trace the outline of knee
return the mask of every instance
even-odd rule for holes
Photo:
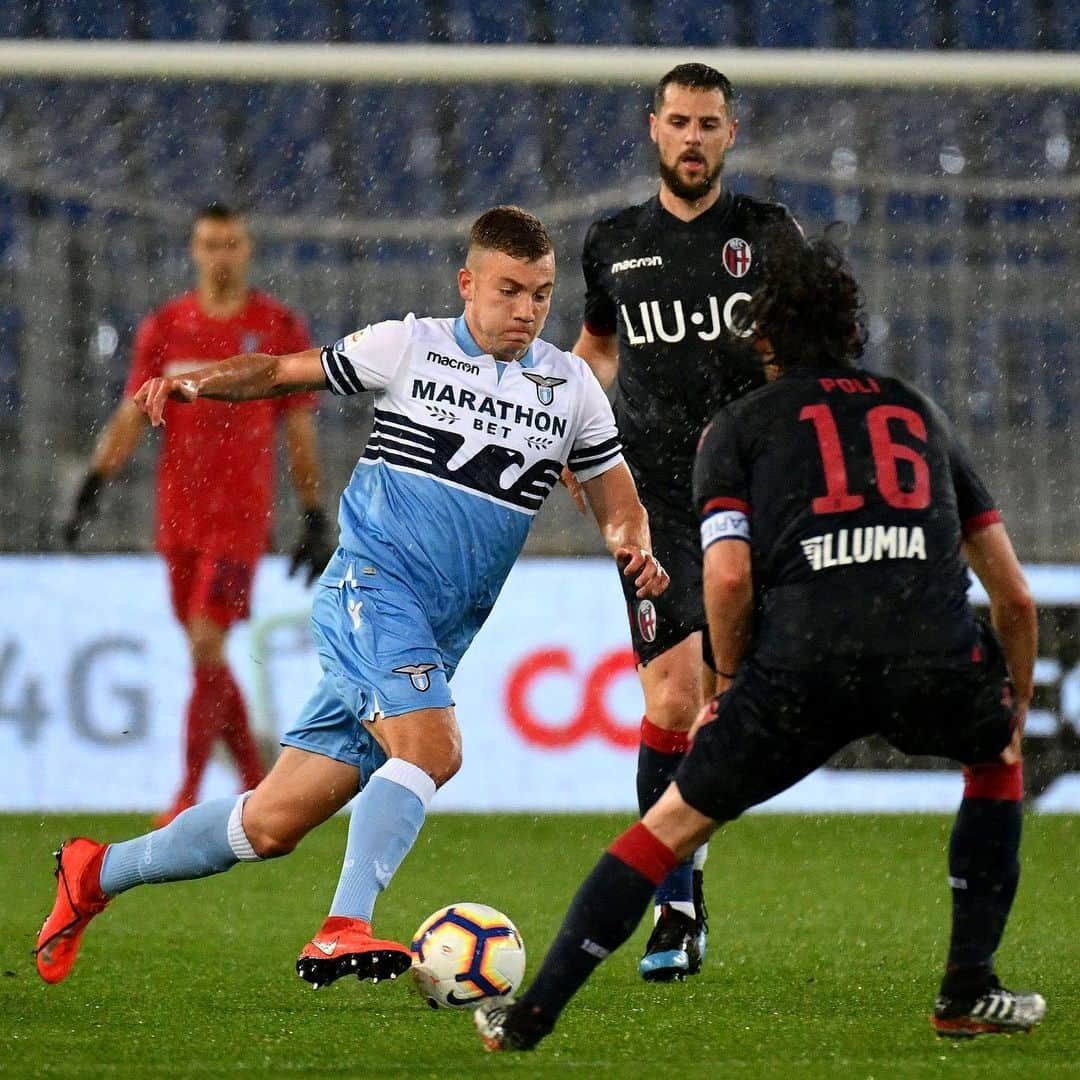
[[[684,731],[689,730],[701,706],[699,699],[701,695],[700,687],[675,678],[666,678],[658,681],[651,687],[647,698],[646,709],[648,719],[657,726],[667,730]]]
[[[456,744],[444,754],[429,773],[438,788],[442,786],[455,776],[460,769],[462,762],[462,757],[460,744]]]
[[[187,634],[192,661],[195,665],[218,665],[224,663],[224,648],[225,634],[217,625],[203,621],[194,621],[188,628]]]
[[[448,732],[444,738],[433,739],[429,738],[406,745],[397,747],[391,756],[400,758],[414,765],[431,777],[437,788],[443,787],[460,769],[462,761],[460,739],[456,732]]]
[[[433,780],[437,789],[446,784],[460,769],[462,762],[460,743],[455,740],[439,746],[430,745],[397,755],[417,766]]]
[[[273,859],[288,855],[298,846],[303,834],[289,827],[287,823],[266,818],[262,815],[244,813],[242,821],[243,831],[252,847],[260,859]]]

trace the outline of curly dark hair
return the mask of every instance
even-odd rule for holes
[[[806,244],[789,237],[766,245],[762,283],[753,294],[746,311],[746,324],[752,324],[758,339],[768,339],[774,355],[773,362],[782,370],[798,367],[852,367],[863,351],[865,336],[860,317],[862,302],[860,289],[838,248],[827,240],[817,240]]]

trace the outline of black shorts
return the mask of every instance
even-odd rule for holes
[[[797,672],[764,666],[750,657],[729,690],[721,696],[716,720],[700,729],[675,778],[682,797],[694,808],[717,821],[728,821],[788,788],[819,767],[851,740],[877,733],[905,754],[942,756],[967,764],[993,762],[1009,743],[1016,723],[1014,699],[1001,649],[992,631],[983,627],[980,642],[969,657],[949,666],[900,667],[878,660]]]
[[[632,577],[620,576],[628,610],[633,649],[637,663],[644,665],[677,645],[692,633],[706,629],[703,599],[702,556],[699,527],[691,520],[676,518],[643,492],[639,495],[648,513],[653,552],[671,578],[666,592],[656,599],[638,599]],[[707,649],[707,633],[703,636],[705,661],[711,664],[711,650]]]

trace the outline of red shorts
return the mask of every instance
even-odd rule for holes
[[[195,617],[207,618],[224,629],[250,616],[250,599],[255,563],[197,550],[171,550],[163,553],[168,567],[172,605],[177,618],[185,626]]]

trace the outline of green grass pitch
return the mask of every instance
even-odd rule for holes
[[[946,943],[949,909],[944,855],[951,823],[945,817],[749,817],[714,838],[707,876],[713,926],[704,974],[683,984],[649,987],[635,975],[644,932],[605,964],[568,1010],[558,1031],[532,1055],[486,1055],[466,1014],[430,1011],[411,990],[411,979],[375,986],[345,980],[314,994],[292,970],[297,951],[319,924],[333,892],[346,826],[340,818],[314,833],[292,857],[265,866],[241,867],[210,881],[142,888],[122,897],[91,928],[69,981],[53,988],[37,980],[31,957],[35,934],[53,898],[51,849],[73,832],[118,840],[146,826],[141,818],[0,817],[0,1075],[20,1077],[619,1077],[823,1077],[902,1078],[971,1076],[1080,1077],[1080,908],[1076,873],[1080,817],[1027,817],[1020,891],[998,964],[1006,984],[1039,989],[1048,999],[1048,1019],[1033,1034],[956,1043],[935,1039],[927,1022]],[[519,923],[534,971],[577,883],[628,818],[605,816],[442,816],[433,816],[379,907],[376,930],[405,940],[428,912],[457,899],[497,905]]]

